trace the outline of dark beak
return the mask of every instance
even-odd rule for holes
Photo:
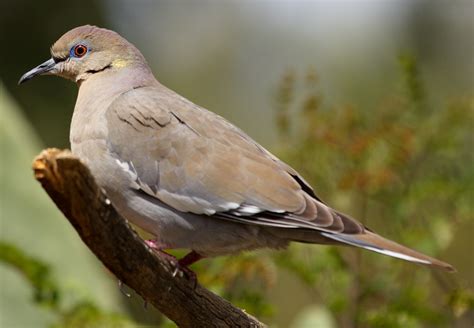
[[[20,79],[18,83],[19,84],[21,84],[29,80],[38,75],[42,75],[48,73],[55,68],[56,62],[51,58],[40,65],[34,68],[23,75]]]

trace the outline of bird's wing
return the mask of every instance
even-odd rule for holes
[[[198,106],[165,88],[145,87],[132,90],[123,94],[114,101],[107,111],[107,121],[109,125],[109,146],[123,167],[133,178],[133,187],[141,190],[180,211],[207,215],[223,219],[276,227],[320,229],[324,231],[354,233],[364,231],[363,226],[356,221],[331,209],[316,197],[312,189],[296,171],[278,159],[240,130],[221,117]]]
[[[164,87],[159,86],[134,89],[119,96],[107,110],[108,136],[109,148],[116,156],[118,162],[131,177],[131,187],[138,189],[180,211],[207,215],[212,218],[283,229],[291,239],[306,242],[332,241],[359,247],[394,257],[422,264],[436,266],[449,271],[454,271],[452,266],[386,239],[368,230],[356,220],[329,207],[316,197],[311,187],[290,167],[282,162],[240,130],[219,116],[194,104]]]

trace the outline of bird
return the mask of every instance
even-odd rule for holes
[[[176,263],[184,269],[199,259],[233,254],[262,248],[285,249],[291,242],[354,246],[411,262],[453,272],[454,266],[401,245],[379,235],[352,217],[333,208],[317,196],[312,186],[294,169],[279,159],[241,130],[222,117],[197,105],[158,82],[141,52],[127,40],[114,31],[86,24],[66,32],[50,48],[52,58],[22,75],[19,85],[39,75],[55,75],[74,81],[78,86],[78,93],[70,128],[71,151],[87,165],[99,186],[105,191],[112,204],[124,218],[154,236],[148,244],[158,251],[173,249],[186,249],[191,251]]]

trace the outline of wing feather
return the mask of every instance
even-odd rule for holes
[[[212,216],[216,218],[274,227],[315,229],[323,231],[356,233],[364,230],[363,226],[354,220],[329,208],[315,195],[313,190],[297,172],[277,158],[237,128],[219,116],[204,109],[175,94],[170,95],[171,90],[147,87],[132,90],[118,97],[106,113],[112,127],[109,131],[110,148],[120,160],[122,168],[128,171],[133,178],[133,187],[139,189],[180,211]]]
[[[240,130],[219,116],[194,104],[164,87],[156,86],[135,89],[123,94],[114,101],[107,111],[107,121],[109,125],[108,146],[120,166],[130,177],[130,188],[138,189],[180,211],[207,215],[212,218],[279,229],[280,235],[291,240],[316,243],[342,243],[355,246],[418,263],[437,266],[449,270],[454,270],[450,265],[419,253],[374,234],[354,219],[329,207],[318,198],[309,184],[292,168],[278,159]]]

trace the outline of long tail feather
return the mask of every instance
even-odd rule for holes
[[[455,268],[449,264],[423,254],[408,248],[378,235],[369,231],[366,231],[361,234],[348,234],[321,232],[321,235],[336,241],[346,244],[358,247],[372,251],[389,256],[412,262],[443,269],[450,272],[456,272]]]

